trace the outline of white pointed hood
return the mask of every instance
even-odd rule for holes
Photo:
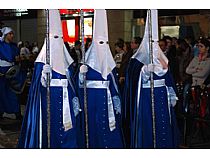
[[[157,10],[152,9],[151,12],[151,19],[152,31],[153,49],[153,63],[156,64],[160,64],[158,58],[160,58],[165,61],[164,62],[168,64],[168,60],[167,58],[162,51],[159,46],[158,39],[159,41],[158,34],[158,15]],[[149,64],[150,64],[149,45],[149,20],[148,13],[149,15],[149,11],[148,9],[146,22],[144,36],[142,41],[137,51],[132,57],[133,58],[135,58],[141,62],[146,65]]]
[[[51,65],[53,70],[63,75],[66,75],[66,70],[73,62],[73,60],[69,54],[64,44],[63,39],[62,28],[61,21],[60,17],[59,10],[49,10],[49,28],[50,52],[50,65]],[[39,62],[46,63],[46,40],[45,38],[44,44],[35,62]]]
[[[113,70],[116,65],[111,52],[108,42],[108,32],[107,19],[106,10],[102,9],[96,9],[94,13],[94,19],[93,36],[93,40],[91,45],[87,51],[86,54],[86,64],[90,66],[93,69],[100,73],[104,79],[107,79],[108,74]]]

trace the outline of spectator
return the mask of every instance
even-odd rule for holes
[[[32,52],[32,47],[29,42],[30,41],[25,41],[24,46],[29,49],[30,52]]]
[[[172,46],[172,38],[169,36],[164,36],[163,39],[166,40],[167,44],[166,53],[166,57],[167,57],[169,61],[168,66],[169,64],[169,70],[171,73],[175,82],[177,82],[177,78],[176,78],[178,75],[177,63],[176,58],[176,48],[173,44]]]
[[[159,45],[163,53],[166,55],[167,45],[167,41],[164,39],[160,39],[159,41]]]
[[[200,86],[202,85],[209,74],[210,72],[210,65],[209,50],[210,44],[208,40],[204,38],[200,40],[198,44],[199,51],[199,55],[194,57],[187,68],[186,71],[187,74],[191,74],[192,76],[192,86]]]
[[[123,49],[125,52],[123,56],[123,59],[122,60],[120,69],[122,70],[120,70],[119,81],[120,85],[122,85],[121,87],[121,91],[122,91],[124,86],[125,76],[126,70],[131,57],[132,57],[133,54],[132,53],[130,42],[125,42],[124,45]]]
[[[200,101],[198,98],[201,97],[201,89],[206,82],[205,81],[208,77],[210,73],[210,63],[209,52],[210,44],[208,40],[204,38],[203,38],[199,41],[198,45],[199,51],[199,55],[194,57],[192,61],[190,63],[185,72],[192,75],[192,96],[194,105],[197,106],[199,105],[199,113],[198,113],[201,118],[205,117],[207,113],[206,101],[203,100],[203,96]],[[197,124],[197,126],[203,126],[204,124],[200,123],[202,124]]]
[[[131,42],[131,45],[132,53],[135,54],[139,47],[142,40],[142,38],[138,37],[134,37]]]
[[[85,53],[87,51],[90,46],[92,42],[92,39],[91,38],[87,38],[86,40],[85,47]]]
[[[123,46],[124,51],[128,53],[129,52],[131,52],[131,43],[129,42],[125,42],[124,44],[124,48]]]
[[[119,71],[121,66],[122,60],[125,53],[124,49],[123,51],[124,44],[124,40],[122,39],[118,39],[116,43],[115,44],[115,48],[116,54],[114,58],[115,62],[116,62],[116,66],[118,74],[119,76]]]
[[[13,42],[14,38],[14,31],[9,27],[5,27],[1,29],[2,33],[2,38],[0,42],[0,76],[1,74],[0,81],[0,87],[1,91],[0,96],[0,118],[3,118],[3,114],[6,113],[15,113],[16,117],[16,119],[22,119],[20,108],[19,99],[17,93],[21,92],[24,86],[24,80],[26,77],[26,73],[22,74],[22,71],[18,71],[17,62],[19,58],[19,51],[17,47]],[[13,70],[14,75],[8,75],[11,69]],[[17,85],[18,82],[18,87]]]
[[[39,52],[39,50],[37,42],[33,42],[35,43],[32,43],[32,53],[36,55],[37,56]]]
[[[70,51],[70,55],[74,61],[73,65],[74,69],[74,71],[77,71],[78,66],[81,61],[82,57],[82,52],[80,46],[81,48],[81,42],[80,41],[76,41],[75,44],[75,45]],[[68,51],[68,48],[67,49]]]
[[[183,101],[182,102],[179,110],[182,112],[187,112],[188,110],[189,104],[189,100],[187,97],[188,92],[190,88],[192,80],[192,75],[190,75],[186,73],[186,69],[193,57],[192,52],[191,54],[191,49],[189,45],[185,40],[181,39],[180,39],[178,40],[177,41],[176,49],[177,59],[177,65],[179,65],[178,68],[177,84],[183,88],[183,92],[182,96],[179,96],[184,99],[179,99]]]
[[[81,62],[82,56],[81,46],[81,42],[80,41],[76,41],[75,43],[75,47],[72,49],[72,53],[75,53],[76,55],[75,60],[78,60],[75,62],[80,63]]]
[[[24,46],[23,42],[21,41],[19,42],[18,43],[18,47],[20,50],[20,56],[21,60],[28,60],[29,58],[30,52],[28,48]]]
[[[176,37],[172,37],[172,45],[176,46],[177,42],[178,39]]]

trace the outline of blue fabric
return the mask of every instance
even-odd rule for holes
[[[94,88],[87,88],[87,96],[88,118],[88,132],[89,148],[123,148],[123,140],[120,123],[120,113],[116,114],[116,111],[114,110],[115,117],[116,123],[116,128],[112,131],[110,131],[108,119],[108,114],[107,95],[107,91],[106,89]],[[80,124],[78,124],[78,130],[79,136],[78,140],[79,144],[79,148],[86,148],[85,137],[85,129],[84,108],[84,89],[78,87],[79,91],[79,94],[81,102],[82,114],[79,119]],[[87,78],[87,80],[100,81],[106,81],[102,78],[101,74],[92,69],[93,68],[88,67]],[[113,80],[109,74],[107,80],[110,81],[110,86],[109,86],[112,97],[116,96],[120,96],[119,95],[115,88],[113,84]],[[116,71],[113,71],[113,74],[116,74]],[[78,74],[77,74],[77,78],[80,75]],[[78,84],[77,82],[77,86],[79,86]],[[77,79],[78,82],[78,78]]]
[[[0,59],[5,60],[9,62],[14,62],[15,60],[15,58],[18,54],[19,56],[19,51],[17,47],[14,43],[6,43],[5,41],[1,42],[3,41],[0,41]]]
[[[19,140],[17,147],[20,148],[39,148],[39,133],[40,99],[41,96],[42,108],[41,106],[42,114],[42,148],[47,148],[47,111],[46,88],[42,87],[40,80],[43,66],[43,63],[36,63],[31,85],[27,104]],[[77,148],[76,135],[76,119],[73,112],[72,101],[73,97],[75,97],[75,94],[69,84],[68,90],[70,106],[71,116],[73,128],[67,131],[64,131],[63,124],[63,117],[62,110],[63,108],[62,103],[63,93],[62,87],[50,87],[50,104],[51,102],[50,111],[50,116],[51,120],[50,129],[50,148]],[[65,76],[60,74],[53,71],[52,74],[52,79],[62,79],[66,78]],[[69,68],[70,74],[73,69]]]
[[[6,112],[7,113],[15,113],[19,112],[20,105],[19,104],[19,99],[18,97],[10,88],[8,80],[5,79],[5,77],[0,77],[0,91],[1,89],[0,96],[0,113]],[[0,69],[1,71],[1,67]]]
[[[131,58],[128,65],[126,72],[126,76],[124,89],[122,107],[122,118],[123,132],[125,139],[126,148],[130,148],[131,133],[131,128],[134,118],[134,107],[136,103],[136,98],[139,76],[143,63],[139,62],[137,59],[133,58]]]
[[[177,148],[178,146],[178,130],[176,124],[176,120],[173,109],[171,106],[169,110],[168,107],[167,92],[166,87],[157,87],[159,88],[154,88],[155,114],[155,120],[156,142],[156,148]],[[139,107],[139,113],[138,117],[135,116],[136,112],[136,108],[135,107],[134,114],[134,122],[131,133],[131,147],[135,147],[135,131],[136,121],[138,118],[137,133],[138,142],[137,144],[137,148],[152,148],[154,147],[153,142],[153,136],[152,117],[151,102],[150,104],[151,98],[151,89],[149,88],[145,88],[141,87],[141,91]],[[166,85],[170,87],[172,86],[171,81],[169,77],[169,73],[168,73],[161,77],[160,77],[154,74],[154,80],[162,79],[164,78],[166,82]],[[170,109],[171,117],[171,124],[170,122],[169,111]]]
[[[130,128],[130,142],[128,142],[131,148],[154,148],[153,141],[152,115],[151,104],[151,88],[141,88],[141,93],[139,103],[139,113],[137,118],[137,94],[139,75],[143,64],[139,62],[139,61],[135,59],[131,59],[130,64],[127,71],[126,77],[126,81],[124,97],[124,113],[123,111],[124,120],[129,120],[126,127]],[[156,131],[156,148],[177,148],[179,141],[179,132],[176,123],[176,119],[173,108],[170,108],[171,118],[171,125],[170,122],[168,104],[166,87],[159,87],[154,89],[155,111],[156,120],[155,118],[156,127],[155,125]],[[154,74],[154,80],[165,79],[166,85],[175,88],[173,81],[169,72],[167,72],[164,76],[160,77]],[[137,147],[135,146],[135,142],[136,130],[137,132]],[[138,118],[138,125],[136,124]]]
[[[0,91],[1,89],[0,96],[0,113],[6,112],[7,113],[14,113],[19,112],[19,100],[17,96],[10,88],[9,80],[5,79],[4,75],[3,77],[0,77]],[[5,42],[0,41],[0,58],[1,60],[5,60],[9,62],[15,62],[15,56],[19,55],[19,52],[17,47],[13,44],[9,44]],[[2,67],[0,65],[0,73],[5,74],[11,67],[12,66]],[[22,80],[22,75],[22,74],[21,74],[15,79]]]

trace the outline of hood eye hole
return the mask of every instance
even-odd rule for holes
[[[108,40],[106,43],[107,44],[109,44]]]
[[[54,38],[59,38],[59,36],[55,35]]]
[[[105,42],[101,41],[100,40],[99,44],[103,44]]]

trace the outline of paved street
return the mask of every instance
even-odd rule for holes
[[[21,125],[21,121],[9,118],[5,118],[2,120],[0,120],[0,148],[16,148],[16,146],[20,132]]]
[[[20,120],[16,120],[16,118],[14,114],[5,114],[4,112],[4,119],[1,119],[0,122],[0,148],[2,148],[11,149],[16,148],[17,142],[18,142],[18,138],[20,133],[21,127],[22,122]],[[21,112],[23,116],[25,109],[25,105],[21,105]]]
[[[196,127],[196,125],[194,121],[188,121],[187,124],[187,128],[186,141],[184,144],[183,129],[183,120],[182,118],[178,118],[178,123],[180,128],[181,136],[181,142],[180,148],[188,148],[192,149],[194,148],[198,149],[201,148],[203,149],[208,148],[209,150],[210,146],[210,123],[206,122],[206,125],[202,128],[200,128]],[[11,114],[4,114],[4,119],[2,120],[0,120],[0,148],[12,149],[16,148],[17,143],[21,128],[21,122],[20,120],[16,120],[15,115]],[[21,107],[21,112],[23,116],[25,110],[25,106],[23,104]]]

